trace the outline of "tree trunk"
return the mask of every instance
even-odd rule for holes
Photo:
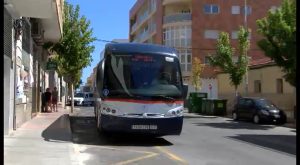
[[[235,86],[235,97],[239,96],[238,95],[237,86]]]
[[[74,90],[73,83],[69,83],[71,84],[71,113],[73,113],[74,107]]]
[[[69,84],[67,83],[66,82],[65,92],[64,90],[65,96],[65,104],[64,108],[65,110],[67,106],[65,105],[67,105],[68,97],[69,96],[68,93],[69,92],[68,88]]]

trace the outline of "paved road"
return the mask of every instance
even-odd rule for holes
[[[165,136],[161,138],[150,138],[127,135],[104,136],[97,134],[95,120],[93,114],[93,108],[89,107],[82,107],[74,111],[76,112],[70,118],[73,140],[73,146],[78,160],[84,164],[143,164],[147,165],[160,164],[184,164],[207,165],[230,165],[241,164],[245,165],[249,164],[278,165],[286,164],[291,165],[296,164],[296,133],[294,129],[270,125],[257,125],[245,122],[235,122],[227,118],[211,118],[201,117],[185,118],[182,134],[179,136]]]

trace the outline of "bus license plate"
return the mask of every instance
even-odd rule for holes
[[[136,130],[157,130],[157,125],[133,125],[132,124],[131,129]]]

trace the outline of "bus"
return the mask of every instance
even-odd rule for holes
[[[94,90],[95,101],[94,108],[98,132],[116,132],[149,134],[162,136],[167,135],[180,135],[182,129],[183,121],[184,100],[187,94],[187,85],[183,85],[179,59],[178,59],[176,49],[160,45],[134,43],[109,43],[105,46],[103,59],[98,63],[94,85]]]

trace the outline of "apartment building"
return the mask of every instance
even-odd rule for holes
[[[129,30],[129,38],[130,42],[136,42],[162,44],[176,48],[178,50],[181,67],[185,82],[189,84],[189,92],[194,90],[189,81],[191,75],[192,61],[192,57],[199,57],[203,63],[207,64],[202,74],[202,92],[207,92],[212,98],[218,98],[218,84],[216,78],[216,74],[213,68],[208,65],[207,56],[214,53],[218,36],[221,31],[229,32],[232,44],[237,47],[237,34],[239,27],[245,25],[251,30],[250,37],[251,46],[248,54],[252,60],[257,60],[266,58],[255,43],[261,38],[256,32],[256,20],[265,16],[269,10],[272,10],[281,4],[281,0],[262,1],[260,0],[231,0],[227,1],[221,0],[137,0],[130,11]]]

